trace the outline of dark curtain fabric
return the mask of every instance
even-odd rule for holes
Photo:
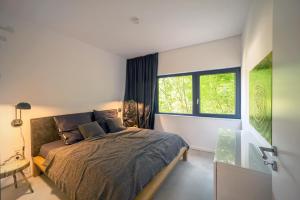
[[[154,129],[155,107],[155,98],[157,78],[158,62],[158,54],[157,54],[146,55],[148,56],[139,57],[127,60],[126,77],[126,86],[125,90],[124,105],[123,120],[125,126],[136,126],[141,128]]]

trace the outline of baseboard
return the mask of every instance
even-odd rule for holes
[[[201,151],[203,151],[211,153],[215,153],[215,151],[211,149],[203,148],[202,147],[190,146],[190,149]]]

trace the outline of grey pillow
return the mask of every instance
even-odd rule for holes
[[[95,120],[94,122],[92,122],[84,124],[78,126],[78,128],[85,139],[88,138],[95,137],[103,135],[105,135],[105,132]]]
[[[109,133],[109,128],[106,122],[107,119],[110,118],[117,118],[118,114],[117,109],[113,109],[111,110],[107,110],[97,111],[95,110],[93,111],[95,119],[103,129],[106,133]]]
[[[74,130],[70,131],[60,132],[59,134],[61,138],[66,145],[70,145],[78,142],[84,139],[80,132],[78,131],[80,130]]]
[[[54,120],[59,131],[60,132],[75,130],[78,128],[78,125],[90,122],[92,122],[91,115],[88,113],[80,113],[76,114],[73,114],[56,116],[55,115]]]
[[[108,126],[110,132],[112,133],[121,131],[126,129],[126,127],[124,127],[120,118],[109,118],[105,120],[107,121],[106,122]]]
[[[56,116],[55,115],[54,120],[58,129],[58,133],[63,141],[66,145],[70,145],[80,141],[84,139],[78,129],[78,125],[90,122],[92,121],[91,116],[91,114],[87,113],[78,113],[76,114],[72,114]]]

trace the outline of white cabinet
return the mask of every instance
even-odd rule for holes
[[[218,137],[218,141],[214,161],[214,186],[215,200],[272,200],[272,181],[271,170],[268,166],[264,165],[264,162],[259,153],[257,147],[257,143],[251,134],[242,131],[220,130]]]

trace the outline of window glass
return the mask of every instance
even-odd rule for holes
[[[158,85],[159,87],[158,94],[159,108],[159,112],[162,113],[169,113],[188,114],[192,114],[193,102],[193,86],[192,75],[186,75],[182,76],[178,76],[164,77],[159,78]]]
[[[216,74],[200,75],[200,113],[211,114],[231,114],[231,115],[235,114],[236,86],[236,73],[219,73],[221,74]]]

